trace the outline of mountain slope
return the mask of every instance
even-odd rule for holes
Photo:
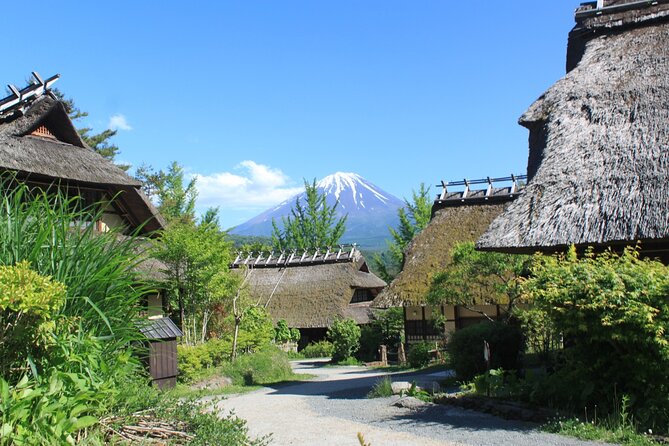
[[[342,243],[356,243],[365,248],[383,248],[385,239],[389,238],[388,227],[397,227],[398,223],[397,213],[398,209],[404,206],[404,202],[376,186],[355,173],[346,173],[338,172],[324,178],[317,183],[317,187],[320,193],[325,193],[327,202],[331,206],[338,201],[337,212],[339,216],[348,215],[346,226],[346,231],[342,239]],[[230,233],[238,235],[271,236],[273,218],[281,225],[281,217],[288,216],[298,197],[303,203],[305,194],[302,193],[285,201],[277,206],[264,212],[244,223],[232,229]]]

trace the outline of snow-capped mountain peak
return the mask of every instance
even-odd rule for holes
[[[343,242],[356,242],[360,244],[383,244],[388,235],[388,227],[396,227],[398,220],[397,213],[398,209],[404,206],[404,202],[374,185],[356,173],[346,172],[337,172],[323,178],[316,183],[319,192],[325,194],[327,203],[331,206],[337,203],[337,212],[339,216],[348,215]],[[232,229],[231,234],[248,235],[270,235],[272,218],[280,223],[283,216],[289,216],[297,198],[304,201],[305,193],[303,192],[266,211],[252,219]]]
[[[346,191],[350,191],[351,197],[356,206],[365,207],[363,199],[366,193],[371,193],[372,197],[384,203],[388,203],[389,197],[385,193],[356,173],[337,172],[323,178],[317,183],[317,187],[322,190],[328,195],[333,195],[336,200],[342,200],[342,192]]]

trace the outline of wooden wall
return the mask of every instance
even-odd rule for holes
[[[177,343],[176,339],[170,339],[162,340],[151,341],[149,345],[149,370],[154,383],[158,388],[170,388],[176,386],[176,379],[178,371],[177,366]]]
[[[441,306],[410,306],[404,307],[405,335],[407,343],[414,343],[424,341],[438,341],[444,339],[444,335],[459,329],[488,320],[487,318],[478,312],[483,312],[494,319],[498,319],[506,312],[506,305],[477,305],[468,309],[461,306],[447,305]],[[445,321],[445,333],[435,328],[433,321],[439,317],[443,317]]]

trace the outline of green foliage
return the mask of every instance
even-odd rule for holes
[[[430,196],[430,188],[421,183],[420,187],[418,192],[412,190],[412,200],[410,201],[405,199],[405,207],[398,209],[399,225],[397,229],[389,228],[392,239],[388,244],[388,249],[387,253],[381,254],[375,254],[372,258],[372,262],[375,269],[379,274],[382,279],[389,283],[394,279],[396,273],[402,270],[404,259],[404,253],[408,245],[416,235],[426,227],[430,220],[432,207],[432,200]]]
[[[244,316],[241,322],[239,333],[238,346],[242,351],[250,352],[269,345],[274,338],[274,330],[273,323],[268,311],[264,307],[258,306],[250,306],[244,312]]]
[[[451,263],[445,270],[436,274],[433,279],[427,298],[428,303],[432,305],[450,304],[468,307],[479,304],[507,304],[509,310],[506,315],[510,315],[516,302],[520,297],[519,285],[523,276],[527,275],[530,257],[526,256],[491,252],[485,252],[477,251],[473,242],[463,242],[455,245],[451,253],[452,258]]]
[[[104,404],[117,393],[113,384],[93,381],[86,376],[73,373],[59,372],[53,369],[39,380],[29,379],[26,375],[14,386],[10,386],[4,379],[0,378],[0,445],[23,444],[75,444],[73,434],[98,422],[97,415]]]
[[[371,324],[367,324],[360,327],[361,331],[360,340],[360,347],[356,354],[356,358],[368,362],[379,360],[379,347],[383,344],[381,332],[378,327]]]
[[[300,250],[330,247],[337,245],[345,231],[346,216],[336,219],[337,202],[332,206],[327,205],[326,194],[319,194],[315,178],[311,185],[305,180],[305,207],[298,196],[295,205],[291,210],[291,216],[282,218],[282,226],[281,230],[274,219],[272,223],[273,229],[272,236],[272,245],[277,250],[283,250],[296,249]]]
[[[232,248],[225,235],[214,223],[202,221],[198,225],[187,223],[175,222],[162,232],[155,251],[155,256],[163,261],[168,267],[166,273],[169,285],[170,306],[179,308],[179,316],[186,341],[190,343],[204,342],[208,334],[208,325],[216,309],[229,303],[238,285],[239,277],[228,270],[232,259]]]
[[[412,381],[410,388],[406,392],[402,391],[401,395],[406,396],[413,397],[426,402],[432,402],[432,397],[427,391],[420,389],[415,381]]]
[[[245,421],[231,415],[224,417],[217,413],[210,413],[207,409],[209,404],[216,403],[209,400],[206,405],[195,397],[185,397],[173,391],[160,391],[140,380],[126,382],[121,386],[122,392],[116,400],[117,404],[113,409],[113,413],[118,419],[117,423],[125,425],[137,425],[138,421],[135,414],[140,413],[144,416],[149,416],[154,419],[177,427],[194,437],[188,444],[193,445],[203,445],[259,446],[268,444],[265,439],[254,440],[249,437]],[[97,444],[116,444],[114,437],[101,436]]]
[[[0,357],[4,358],[0,365],[0,376],[9,376],[12,370],[23,366],[37,354],[36,348],[41,342],[41,338],[50,332],[54,327],[53,323],[49,323],[65,303],[66,295],[66,287],[61,283],[54,281],[49,277],[43,277],[31,269],[28,261],[22,261],[13,266],[0,266]]]
[[[232,379],[235,385],[266,385],[291,380],[295,377],[290,366],[288,355],[276,347],[268,345],[257,351],[239,356],[235,361],[230,361],[228,355],[218,355],[212,354],[212,349],[207,347],[213,342],[209,341],[204,344],[196,346],[178,346],[180,372],[179,381],[184,382],[192,382],[208,375],[213,371],[228,377]],[[230,349],[230,344],[226,343],[223,348]]]
[[[299,342],[301,338],[301,334],[298,328],[291,328],[290,331],[290,336],[292,340],[292,342],[296,342],[295,343]]]
[[[197,196],[196,181],[194,177],[187,182],[183,168],[174,160],[166,170],[155,171],[152,167],[144,164],[137,169],[135,177],[143,183],[143,190],[149,198],[156,202],[159,211],[169,224],[173,223],[190,224],[195,223],[195,207]],[[212,219],[205,218],[205,222]]]
[[[334,345],[330,342],[326,340],[322,340],[317,342],[308,344],[301,352],[305,358],[319,358],[332,357],[334,353]]]
[[[355,356],[364,361],[374,361],[379,359],[379,347],[384,344],[390,349],[394,349],[398,347],[403,338],[404,328],[403,308],[389,308],[391,309],[375,311],[372,315],[372,319],[370,323],[361,327],[360,349]]]
[[[34,349],[30,370],[34,374],[58,361],[60,369],[65,371],[72,367],[81,368],[77,363],[63,359],[65,354],[74,354],[81,348],[91,346],[90,338],[97,338],[96,348],[108,365],[118,358],[118,365],[125,368],[131,341],[141,338],[135,324],[142,296],[149,290],[139,285],[134,268],[141,259],[135,248],[135,238],[121,236],[116,232],[97,233],[92,222],[99,220],[102,212],[99,207],[83,208],[77,198],[68,198],[54,190],[45,193],[15,182],[13,178],[5,178],[0,185],[0,265],[8,266],[29,264],[34,274],[23,270],[23,280],[31,276],[32,285],[25,281],[24,291],[33,286],[40,287],[60,282],[66,291],[64,305],[57,296],[63,289],[56,284],[47,291],[56,293],[56,299],[41,309],[42,316],[48,313],[51,321],[40,326],[40,338]],[[12,305],[25,305],[16,295],[2,312],[6,322],[17,316]],[[12,383],[26,370],[24,363],[12,376],[3,376]],[[4,275],[5,286],[11,286],[10,275]]]
[[[367,398],[378,398],[389,397],[393,395],[392,385],[392,381],[389,376],[385,376],[376,382],[369,393],[367,394]]]
[[[189,400],[185,402],[171,401],[172,405],[163,404],[161,407],[169,418],[185,424],[194,437],[188,444],[194,446],[226,445],[235,446],[264,446],[268,444],[268,439],[264,438],[253,440],[249,438],[246,421],[232,415],[221,417],[217,414],[205,411],[199,403],[193,400]]]
[[[622,400],[611,415],[603,419],[597,417],[597,413],[590,413],[590,419],[585,411],[584,421],[576,417],[555,419],[543,426],[544,431],[575,437],[584,440],[589,440],[629,446],[652,446],[662,444],[654,441],[649,435],[638,433],[638,427],[633,421],[629,412],[629,397],[623,396]]]
[[[414,368],[421,368],[425,367],[430,364],[431,358],[431,352],[434,348],[435,344],[434,342],[419,342],[421,343],[412,344],[409,349],[407,357],[407,360],[410,366]]]
[[[520,394],[526,391],[525,387],[526,383],[518,379],[515,373],[506,371],[500,368],[496,369],[492,369],[474,377],[471,382],[464,385],[464,389],[480,395],[499,398],[507,398],[514,399]]]
[[[233,383],[237,384],[252,385],[265,385],[274,384],[295,379],[287,354],[276,347],[269,346],[259,351],[241,356],[235,361],[229,364],[225,369],[225,374],[233,379]]]
[[[289,328],[285,320],[279,320],[275,329],[275,337],[274,335],[275,342],[279,343],[298,342],[300,338],[300,333],[298,329],[292,328],[294,329]]]
[[[607,252],[597,255],[589,251],[579,258],[572,247],[566,254],[553,256],[539,256],[532,270],[532,275],[523,285],[523,292],[534,304],[536,310],[544,312],[556,330],[564,336],[565,343],[563,363],[553,377],[569,382],[571,386],[567,394],[569,401],[564,396],[550,395],[556,405],[572,404],[574,408],[597,405],[602,413],[611,412],[618,394],[630,395],[630,409],[641,426],[663,432],[669,431],[669,301],[669,269],[658,261],[639,259],[638,252],[627,248],[622,255]]]
[[[328,329],[327,334],[328,339],[332,342],[334,349],[332,357],[332,361],[336,363],[344,360],[354,355],[358,350],[360,346],[360,342],[361,330],[354,320],[350,319],[336,319]]]
[[[452,366],[460,380],[469,380],[486,371],[486,364],[484,360],[484,340],[489,343],[491,355],[491,368],[502,368],[506,370],[516,370],[519,366],[520,355],[523,349],[523,337],[519,329],[503,323],[495,322],[485,322],[470,326],[454,332],[449,339],[447,347],[450,355]]]

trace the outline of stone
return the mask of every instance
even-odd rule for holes
[[[414,410],[421,408],[429,404],[414,397],[403,397],[391,404],[396,407],[404,408]]]
[[[195,390],[212,390],[232,385],[232,379],[228,377],[222,376],[215,376],[199,382],[192,385],[191,388]]]
[[[391,382],[393,383],[391,385],[393,394],[399,394],[408,392],[411,389],[412,385],[410,382],[404,381],[399,381],[395,382]]]

